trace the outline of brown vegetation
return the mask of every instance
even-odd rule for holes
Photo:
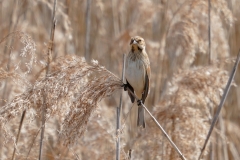
[[[28,1],[2,0],[0,4],[0,100],[0,160],[10,159],[16,146],[16,159],[38,159],[40,132],[42,127],[41,120],[42,106],[46,104],[46,122],[43,149],[43,159],[114,159],[116,137],[121,136],[121,159],[128,159],[129,146],[132,150],[132,159],[180,159],[175,151],[151,119],[147,117],[147,128],[140,133],[128,120],[133,118],[127,113],[135,111],[136,105],[130,110],[132,106],[126,92],[123,96],[122,125],[118,135],[116,135],[116,107],[118,106],[121,87],[122,54],[128,52],[130,36],[140,35],[145,39],[152,70],[150,93],[145,104],[163,127],[187,159],[197,159],[199,155],[208,131],[214,113],[219,103],[225,87],[240,44],[239,32],[240,24],[240,5],[239,1],[211,0],[211,48],[209,52],[208,0],[194,0],[178,1],[174,0],[148,1],[143,0],[123,1],[113,0],[109,1],[95,0],[90,3],[90,17],[86,18],[87,1],[58,0],[56,15],[57,22],[55,31],[54,48],[47,76],[46,71],[48,60],[47,53],[50,42],[51,17],[53,5],[53,0]],[[205,152],[203,159],[231,160],[240,158],[240,126],[239,91],[240,75],[238,69],[235,79],[236,86],[231,88],[230,92]],[[26,112],[18,143],[16,140],[22,111]],[[89,36],[86,41],[86,21],[91,21]],[[84,58],[88,52],[87,63]]]

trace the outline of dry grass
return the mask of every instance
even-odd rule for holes
[[[211,110],[214,110],[219,103],[220,103],[220,99],[223,93],[223,90],[227,82],[228,78],[228,74],[226,71],[213,67],[200,67],[198,68],[194,68],[190,70],[185,70],[181,72],[174,76],[169,88],[168,95],[160,102],[159,106],[155,108],[158,119],[166,125],[166,129],[171,135],[173,139],[177,142],[177,146],[178,146],[184,151],[182,151],[188,159],[197,159],[199,155],[205,139],[207,133],[210,126],[209,123],[212,119]],[[166,155],[164,159],[177,159],[177,156],[170,146],[165,142],[166,150],[171,153]]]
[[[116,111],[119,101],[118,91],[122,83],[120,78],[122,67],[122,54],[128,52],[130,36],[141,35],[146,41],[152,71],[151,90],[146,102],[146,105],[166,130],[187,159],[196,159],[205,140],[214,111],[220,100],[232,66],[240,44],[239,32],[240,24],[240,5],[239,1],[211,0],[211,45],[212,62],[209,66],[208,55],[208,0],[196,0],[182,1],[170,0],[154,1],[150,0],[116,1],[118,0],[104,1],[100,0],[91,2],[91,25],[89,47],[89,58],[99,60],[88,63],[81,57],[85,56],[86,34],[86,1],[58,1],[56,13],[57,24],[55,29],[54,48],[49,73],[45,78],[47,62],[47,52],[49,45],[49,40],[53,0],[25,1],[3,0],[0,4],[0,52],[1,56],[0,65],[0,128],[0,159],[10,159],[12,156],[21,114],[25,110],[27,110],[16,151],[16,159],[37,159],[41,124],[41,111],[43,103],[43,95],[46,95],[47,114],[43,153],[43,159],[115,159],[115,132]],[[126,120],[131,104],[128,97],[124,92],[123,101],[122,129],[120,133],[121,141],[121,159],[127,159],[128,146],[132,147],[132,159],[178,159],[177,154],[169,144],[150,118],[147,118],[147,127],[145,131],[137,132],[133,137],[130,123]],[[232,87],[211,139],[211,143],[204,154],[204,159],[213,159],[224,160],[239,159],[240,155],[239,118],[239,86]],[[237,71],[235,80],[236,85],[240,84],[240,76]]]

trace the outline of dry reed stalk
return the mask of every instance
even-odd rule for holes
[[[211,48],[211,0],[208,0],[208,45],[209,59],[208,58],[209,62],[207,63],[211,64],[212,59]]]
[[[116,119],[116,138],[117,136],[116,141],[116,160],[120,160],[120,151],[121,147],[120,142],[120,136],[119,136],[121,125],[121,114],[122,110],[123,98],[122,91],[120,96],[120,100],[119,105],[116,109],[117,118]],[[123,54],[123,61],[122,76],[122,82],[126,81],[125,80],[125,68],[126,54]]]
[[[57,0],[54,0],[52,14],[51,26],[50,39],[49,47],[47,53],[47,62],[46,73],[45,77],[47,77],[50,69],[50,65],[52,58],[53,51],[54,47],[54,36],[56,24],[56,18],[55,16],[57,4]],[[39,160],[41,160],[43,155],[43,143],[45,130],[46,116],[46,111],[47,107],[46,100],[46,96],[44,93],[43,98],[42,110],[41,119],[42,123],[41,132],[40,142],[39,153]]]
[[[14,146],[14,150],[12,156],[12,160],[16,159],[15,158],[15,155],[17,146],[21,131],[23,123],[23,121],[25,117],[26,110],[24,110],[22,114],[21,119],[19,125],[18,132],[16,137],[16,141]]]
[[[229,157],[231,157],[231,159],[239,159],[240,155],[239,147],[238,147],[240,143],[240,138],[239,134],[240,132],[240,128],[238,124],[230,121],[225,121],[226,131],[227,138],[227,142],[229,149],[228,147],[229,151]]]
[[[8,62],[7,67],[8,65],[7,71],[6,71],[2,69],[6,67],[3,67],[5,63],[1,63],[1,68],[2,66],[0,73],[1,74],[0,78],[0,82],[5,85],[3,91],[4,94],[8,94],[8,99],[2,98],[1,103],[2,105],[6,104],[9,99],[11,99],[11,96],[15,96],[16,95],[16,91],[18,92],[22,92],[23,90],[31,85],[27,78],[31,72],[33,67],[36,62],[35,45],[36,47],[35,43],[30,36],[29,36],[25,33],[20,31],[16,31],[9,34],[2,39],[1,38],[0,44],[10,39],[13,41],[13,40],[17,40],[21,42],[23,44],[23,48],[21,49],[20,53],[11,53]],[[23,122],[23,117],[25,117],[25,112],[23,112],[23,113],[20,124],[18,128],[18,132],[16,138],[12,139],[14,140],[14,150],[12,154],[12,159],[15,159],[15,155],[22,126]],[[9,92],[4,91],[7,89],[9,90],[10,87],[13,91]],[[13,65],[9,65],[9,63],[10,59],[12,64],[13,63],[15,64]],[[4,47],[6,48],[10,48],[13,46],[7,46],[9,47]],[[4,59],[1,60],[4,62]],[[7,86],[8,83],[8,88]]]
[[[87,0],[86,10],[86,14],[85,21],[86,27],[85,25],[86,30],[85,45],[85,58],[88,62],[91,58],[90,53],[90,38],[91,22],[91,0]]]

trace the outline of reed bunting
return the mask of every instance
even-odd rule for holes
[[[136,36],[131,38],[130,45],[131,49],[127,56],[126,61],[126,70],[125,75],[126,81],[126,85],[132,92],[136,94],[137,98],[141,100],[143,104],[148,96],[150,80],[149,82],[151,72],[150,69],[150,64],[148,56],[146,52],[144,39],[139,36]],[[144,108],[140,105],[140,102],[138,102],[138,111],[137,126],[141,126],[145,128]],[[135,99],[135,98],[132,94],[128,92],[128,94],[130,98],[132,103],[134,103]]]

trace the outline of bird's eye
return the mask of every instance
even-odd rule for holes
[[[141,39],[136,42],[140,43],[141,41]]]
[[[132,39],[131,38],[130,45],[132,44],[134,40]]]

